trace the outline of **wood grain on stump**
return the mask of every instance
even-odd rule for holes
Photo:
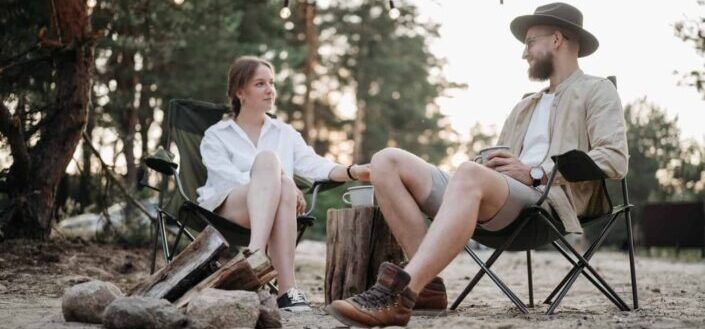
[[[329,304],[334,300],[344,299],[365,291],[375,283],[378,269],[381,264],[386,261],[398,264],[404,260],[403,252],[385,222],[381,212],[375,207],[355,207],[357,208],[330,209],[327,214],[327,246],[325,284],[325,303]]]

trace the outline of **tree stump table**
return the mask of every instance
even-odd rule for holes
[[[404,260],[403,252],[387,226],[381,213],[377,207],[355,207],[357,208],[328,209],[326,235],[327,248],[325,276],[325,301],[326,305],[335,300],[344,299],[367,290],[375,283],[378,269],[381,264],[386,261],[398,264]]]

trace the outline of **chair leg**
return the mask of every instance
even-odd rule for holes
[[[482,269],[480,270],[456,299],[450,309],[455,310],[468,294],[480,280],[486,272],[498,286],[523,313],[528,313],[528,310],[521,300],[516,297],[503,283],[502,281],[498,279],[494,273],[489,270],[489,269],[496,260],[513,242],[531,218],[530,216],[527,216],[508,238],[488,259],[484,264],[466,243],[464,249]]]
[[[454,311],[479,281],[485,273],[484,270],[481,269],[472,279],[461,293],[456,299],[452,305],[450,309]],[[492,266],[492,265],[502,252],[502,250],[498,249],[493,252],[493,254],[487,259],[486,266],[488,267]]]
[[[570,278],[559,294],[556,299],[551,305],[546,313],[548,315],[552,314],[577,278],[579,273],[580,272],[587,268],[591,273],[607,290],[621,305],[620,309],[624,311],[630,310],[629,308],[589,263],[580,253],[576,251],[560,233],[560,232],[550,220],[546,219],[545,220],[551,229],[558,234],[561,241],[578,260],[579,267],[570,273],[572,274]],[[609,227],[613,223],[615,218],[614,216],[608,225]],[[604,240],[605,236],[604,234],[599,240]]]
[[[297,247],[300,241],[303,236],[304,233],[308,227],[307,225],[302,225],[298,230],[296,241],[296,245]]]
[[[544,302],[546,304],[551,304],[552,300],[569,279],[573,273],[573,270],[577,271],[579,264],[574,261],[568,254],[555,240],[552,244],[574,267],[563,279],[546,299]],[[622,308],[617,299],[616,299],[598,282],[588,273],[584,271],[579,271],[611,301],[618,307]],[[592,255],[586,253],[583,257],[589,261]]]
[[[559,284],[545,300],[544,303],[547,304],[551,304],[553,299],[558,292],[565,284],[576,268],[577,264],[568,254],[557,242],[553,240],[552,245],[568,259],[574,267],[563,279]],[[599,238],[594,240],[591,244],[583,256],[588,260],[592,257],[598,247],[598,243],[601,243]],[[609,231],[609,229],[617,217],[617,215],[614,215],[607,225],[603,228],[599,236],[600,237],[604,237]]]
[[[269,283],[268,281],[266,285],[269,287],[270,291],[271,294],[272,292],[275,296],[278,295],[278,289],[275,284],[271,280]]]
[[[628,247],[630,263],[630,269],[632,289],[633,301],[633,309],[639,309],[638,301],[637,284],[636,277],[634,249],[634,242],[631,217],[630,213],[630,209],[626,209],[625,214],[627,228],[628,238]]]
[[[529,303],[528,307],[534,308],[534,304],[533,287],[532,272],[531,255],[531,251],[530,249],[526,251],[527,259],[527,267],[528,281],[529,299]]]
[[[466,243],[465,249],[476,262],[482,269],[499,288],[517,307],[522,313],[528,313],[528,310],[525,304],[494,274],[494,272],[489,269],[475,253],[471,250]]]
[[[157,251],[159,242],[159,231],[157,227],[158,225],[156,221],[153,223],[154,235],[154,240],[152,252],[151,267],[150,274],[153,274],[155,270],[156,264]]]
[[[162,216],[159,216],[158,219],[159,226],[158,227],[160,236],[161,236],[163,252],[165,260],[167,264],[171,261],[172,257],[168,244],[167,237],[165,229],[165,222]]]

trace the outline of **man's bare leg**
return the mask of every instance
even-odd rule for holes
[[[491,218],[499,211],[506,201],[509,192],[506,180],[502,175],[490,169],[472,162],[466,162],[460,166],[458,170],[449,181],[440,209],[417,251],[404,270],[412,277],[408,287],[413,291],[418,293],[427,283],[447,266],[457,255],[472,236],[479,218],[483,221]]]
[[[371,181],[374,186],[376,200],[392,233],[400,244],[406,255],[410,259],[414,256],[427,230],[424,220],[425,216],[419,208],[419,204],[425,201],[431,192],[432,184],[432,171],[437,169],[422,159],[401,149],[388,148],[375,153],[371,160]]]

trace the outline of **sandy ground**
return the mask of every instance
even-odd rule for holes
[[[587,281],[581,278],[567,296],[555,315],[544,315],[547,306],[540,303],[570,268],[560,254],[552,252],[535,252],[533,256],[536,306],[527,315],[521,314],[488,278],[484,278],[460,306],[459,310],[443,317],[413,317],[408,326],[414,328],[607,328],[705,328],[705,261],[689,262],[643,257],[637,258],[640,309],[632,312],[621,312]],[[0,328],[97,328],[101,326],[64,322],[61,314],[60,299],[64,288],[91,278],[112,281],[125,290],[146,277],[148,272],[148,251],[141,249],[127,249],[105,245],[66,243],[50,243],[40,244],[16,242],[0,243]],[[304,240],[297,250],[297,278],[313,303],[316,311],[302,314],[284,314],[284,326],[294,328],[324,328],[343,327],[340,323],[323,312],[323,281],[325,262],[325,244]],[[628,277],[628,258],[623,253],[607,252],[595,256],[592,263],[631,306],[631,293]],[[525,253],[505,253],[493,267],[501,278],[526,302],[528,294],[526,280]],[[467,255],[461,253],[441,275],[448,286],[451,303],[478,268]],[[485,250],[478,253],[485,259],[490,252]]]

